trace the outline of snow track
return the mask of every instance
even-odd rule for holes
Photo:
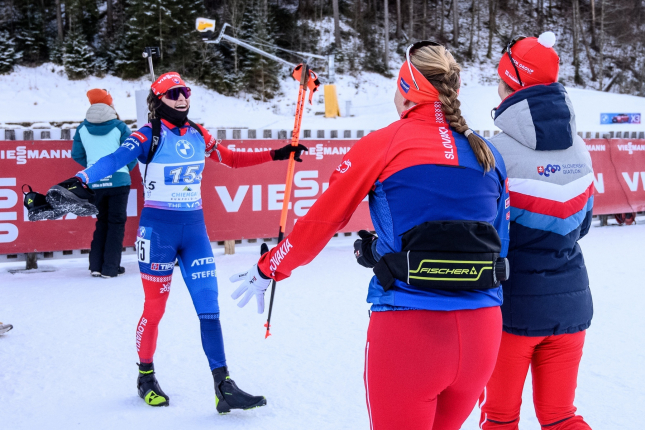
[[[22,267],[19,263],[0,264],[0,320],[13,324],[15,329],[0,338],[0,427],[5,430],[47,428],[148,429],[369,429],[362,378],[365,335],[369,320],[365,298],[371,272],[355,264],[350,239],[335,239],[316,260],[277,286],[271,338],[263,340],[266,315],[258,315],[252,305],[240,310],[229,297],[234,288],[228,281],[229,275],[246,269],[258,259],[259,247],[239,247],[236,256],[226,256],[216,249],[222,322],[229,368],[234,379],[244,391],[267,396],[268,406],[220,417],[215,411],[213,383],[200,343],[199,322],[178,268],[175,275],[165,316],[161,323],[155,364],[160,384],[171,399],[169,408],[150,408],[136,394],[135,328],[143,307],[143,293],[134,256],[124,256],[125,275],[115,279],[90,278],[86,258],[39,262],[43,268],[56,268],[54,273],[12,274],[8,270]],[[645,419],[644,366],[645,325],[642,250],[645,225],[597,228],[597,220],[589,235],[581,241],[591,279],[595,310],[581,367],[577,400],[578,411],[594,429],[640,430]],[[520,430],[539,430],[532,405],[529,379],[525,388]],[[476,430],[478,415],[477,408],[462,428]]]

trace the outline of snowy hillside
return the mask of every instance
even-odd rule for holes
[[[0,339],[0,428],[7,430],[36,429],[177,429],[356,430],[369,428],[362,377],[365,337],[369,319],[365,299],[370,272],[354,263],[350,238],[334,239],[316,260],[295,272],[291,278],[278,284],[273,320],[273,337],[263,340],[265,315],[257,315],[252,303],[242,310],[229,297],[234,288],[228,281],[229,275],[247,268],[257,260],[257,246],[239,247],[237,255],[227,256],[216,250],[222,320],[231,374],[243,389],[267,396],[268,407],[221,416],[215,413],[213,382],[200,343],[198,319],[178,269],[175,273],[171,297],[161,326],[155,362],[160,383],[172,400],[168,408],[150,408],[136,395],[137,360],[134,331],[142,309],[143,294],[134,255],[125,257],[126,275],[112,280],[89,277],[86,258],[41,262],[42,268],[55,269],[55,273],[11,274],[7,270],[23,266],[18,263],[0,263],[0,318],[16,328]],[[579,377],[576,406],[592,428],[602,430],[641,430],[645,421],[645,369],[643,363],[645,291],[642,287],[642,245],[645,232],[645,218],[638,218],[639,225],[598,227],[597,221],[581,243],[590,275],[595,315],[587,336]],[[532,408],[530,377],[524,391],[520,430],[540,430]],[[478,411],[476,407],[462,429],[477,430]]]
[[[12,102],[0,105],[0,123],[67,122],[81,122],[89,105],[85,93],[92,88],[104,88],[110,91],[121,118],[134,120],[136,116],[134,91],[150,87],[147,80],[125,81],[110,75],[103,78],[93,77],[78,81],[69,81],[60,66],[46,64],[35,68],[18,67],[10,75],[0,75],[0,85],[6,98]],[[314,98],[314,106],[308,107],[303,122],[303,129],[370,130],[381,128],[396,120],[397,116],[392,100],[395,89],[395,81],[374,73],[363,73],[356,76],[344,75],[339,77],[336,85],[342,114],[346,114],[346,100],[351,102],[350,117],[324,118],[324,103],[321,89]],[[294,105],[297,94],[297,83],[290,78],[281,80],[282,95],[269,102],[259,102],[249,96],[241,98],[224,96],[195,83],[188,82],[193,90],[191,117],[203,122],[210,128],[292,129]],[[569,92],[577,115],[578,130],[595,132],[624,131],[644,131],[645,124],[622,124],[600,125],[600,113],[645,113],[645,98],[625,95],[570,88]],[[489,111],[500,103],[496,86],[481,85],[481,70],[471,67],[462,73],[462,110],[471,128],[478,130],[495,130]]]

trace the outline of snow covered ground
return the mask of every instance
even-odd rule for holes
[[[84,93],[91,88],[107,88],[113,96],[117,110],[123,119],[136,119],[135,90],[149,88],[148,80],[124,81],[114,76],[92,77],[78,81],[69,81],[60,66],[46,64],[35,68],[19,67],[10,75],[0,75],[0,85],[6,98],[12,102],[0,105],[0,123],[33,122],[81,122],[89,105]],[[363,73],[356,76],[340,75],[336,82],[341,114],[345,113],[346,101],[352,101],[351,117],[324,118],[324,103],[321,89],[314,98],[314,106],[308,107],[303,122],[303,129],[322,130],[372,130],[384,127],[398,118],[392,101],[395,89],[395,81],[373,73]],[[282,95],[268,102],[255,101],[250,97],[227,97],[189,81],[193,94],[191,117],[204,123],[210,128],[292,129],[294,107],[297,94],[297,84],[289,76],[282,80]],[[644,131],[645,125],[629,124],[600,125],[600,113],[645,113],[645,98],[597,91],[569,88],[569,92],[577,115],[578,130],[594,132],[625,131]],[[500,103],[496,86],[482,85],[483,71],[472,65],[462,73],[462,88],[461,92],[462,110],[471,128],[478,130],[496,130],[489,112]]]
[[[234,288],[227,277],[250,266],[257,260],[257,246],[238,247],[237,255],[227,256],[216,250],[220,288],[220,303],[229,368],[242,389],[268,397],[268,407],[222,416],[215,414],[213,382],[201,347],[198,320],[178,269],[161,328],[155,362],[162,387],[172,399],[169,408],[150,408],[137,396],[135,382],[137,373],[134,331],[142,309],[143,295],[134,255],[124,257],[126,275],[112,280],[90,278],[85,258],[41,262],[41,268],[56,269],[49,273],[13,274],[9,272],[25,263],[0,263],[0,320],[14,324],[14,330],[0,337],[0,429],[139,429],[369,429],[362,378],[365,334],[369,320],[365,300],[370,271],[355,265],[350,238],[334,239],[314,262],[296,271],[293,277],[278,285],[274,311],[273,336],[264,341],[264,315],[257,315],[253,302],[240,310],[229,297]],[[580,372],[576,406],[594,429],[642,430],[645,419],[645,349],[645,325],[642,250],[645,233],[645,218],[640,217],[640,225],[599,227],[597,222],[581,243],[589,270],[596,313],[588,335]],[[539,430],[531,404],[530,377],[523,396],[521,430]],[[475,409],[463,428],[476,430],[479,410]]]

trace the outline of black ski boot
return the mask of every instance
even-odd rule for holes
[[[139,366],[139,375],[137,381],[137,387],[139,395],[147,404],[155,407],[162,406],[169,406],[169,398],[161,389],[155,376],[154,367],[152,363],[147,364],[142,362]]]
[[[90,216],[98,214],[98,209],[92,204],[94,200],[94,192],[77,177],[73,177],[54,186],[48,192],[46,198],[53,208],[63,210],[67,213],[70,212],[78,216]]]
[[[226,367],[220,367],[212,371],[215,383],[216,403],[216,409],[221,414],[227,414],[233,409],[239,409],[248,410],[267,405],[266,397],[261,396],[254,396],[247,393],[238,388],[234,381],[230,377]]]
[[[47,201],[45,196],[33,190],[30,186],[25,184],[23,185],[24,204],[28,211],[28,217],[30,221],[49,220],[53,220],[61,217],[67,212],[61,211],[63,210],[53,208]],[[29,192],[25,193],[24,188],[27,185]]]

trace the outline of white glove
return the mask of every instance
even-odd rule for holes
[[[242,272],[234,275],[229,278],[231,282],[235,282],[244,281],[231,295],[232,299],[236,300],[244,293],[246,293],[244,297],[238,303],[238,307],[244,307],[250,300],[253,295],[255,295],[257,301],[258,313],[261,314],[264,312],[264,298],[265,292],[271,283],[271,279],[265,279],[260,275],[256,264],[246,272]]]

